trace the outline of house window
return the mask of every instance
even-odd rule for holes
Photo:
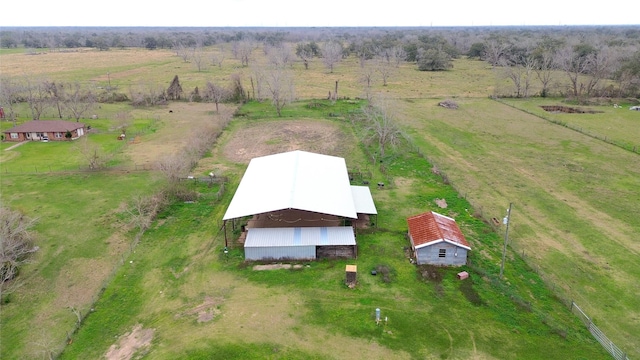
[[[60,132],[56,132],[55,134],[55,138],[62,138],[62,133]]]
[[[17,139],[18,137],[18,133],[10,133],[10,137],[13,139]]]
[[[439,257],[442,258],[446,257],[446,249],[439,249]]]

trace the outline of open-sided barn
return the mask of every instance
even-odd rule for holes
[[[224,222],[241,218],[249,218],[241,236],[244,240],[245,258],[251,260],[314,259],[319,258],[351,258],[356,256],[355,226],[362,215],[371,215],[377,213],[369,188],[350,184],[346,164],[343,158],[297,150],[252,159],[223,218]]]
[[[424,264],[454,266],[458,266],[465,265],[467,260],[467,253],[471,248],[454,219],[435,212],[428,212],[407,218],[409,236],[416,259],[417,264],[421,265]]]

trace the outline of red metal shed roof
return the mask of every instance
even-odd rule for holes
[[[434,212],[428,212],[418,215],[412,216],[407,219],[409,234],[412,240],[414,248],[418,248],[445,241],[470,250],[470,246],[453,218],[448,217]]]
[[[4,131],[6,133],[14,133],[37,132],[61,132],[72,131],[85,126],[83,123],[59,120],[33,120]]]

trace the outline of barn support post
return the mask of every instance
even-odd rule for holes
[[[223,227],[225,243],[225,247],[228,247],[228,243],[226,227],[226,220],[223,220]]]

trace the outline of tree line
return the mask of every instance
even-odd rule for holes
[[[55,52],[84,46],[106,51],[111,48],[138,47],[150,49],[170,49],[201,71],[208,66],[222,66],[225,48],[230,48],[233,56],[241,61],[242,66],[249,66],[251,53],[257,47],[262,46],[272,59],[287,62],[297,58],[307,69],[313,57],[320,57],[331,73],[341,59],[351,56],[358,57],[363,69],[368,61],[385,82],[393,72],[390,63],[411,62],[424,71],[441,71],[453,68],[453,59],[465,56],[487,62],[514,86],[508,92],[496,95],[517,97],[540,96],[567,96],[579,99],[594,97],[640,97],[640,26],[567,26],[563,27],[469,27],[437,28],[157,28],[6,28],[0,32],[0,48],[48,49]],[[558,72],[564,73],[571,86],[569,90],[553,88],[553,75]],[[534,80],[543,85],[540,93],[530,93]],[[207,58],[204,48],[217,47],[221,50]]]

